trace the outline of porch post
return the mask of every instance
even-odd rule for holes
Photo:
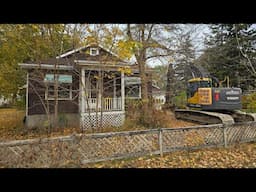
[[[113,109],[115,110],[117,107],[116,94],[116,77],[114,77],[113,82],[113,86],[114,90],[113,91]]]
[[[28,104],[29,100],[28,96],[29,84],[29,72],[27,72],[27,81],[26,86],[27,84],[26,89],[26,118],[28,115]]]
[[[125,90],[124,77],[124,73],[122,70],[121,75],[121,96],[122,102],[121,103],[122,107],[122,111],[125,111]]]
[[[139,84],[139,97],[141,100],[141,84]]]
[[[81,70],[81,86],[82,84],[81,92],[82,90],[81,97],[82,95],[81,102],[81,113],[85,113],[85,70],[83,67]]]

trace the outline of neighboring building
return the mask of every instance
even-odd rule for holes
[[[162,91],[158,86],[153,84],[152,87],[152,97],[154,101],[154,104],[155,108],[161,110],[163,105],[164,105],[166,100],[165,97],[165,91]]]
[[[82,128],[93,127],[102,120],[103,126],[119,126],[123,124],[125,117],[125,95],[127,92],[127,96],[140,98],[140,85],[134,85],[129,83],[134,77],[125,75],[123,68],[130,67],[135,76],[138,76],[138,72],[137,65],[133,65],[118,58],[118,56],[100,46],[93,45],[89,45],[65,53],[57,57],[38,62],[28,62],[19,64],[22,68],[27,70],[27,85],[26,124],[29,127],[40,127],[47,119],[47,112],[51,113],[51,118],[53,118],[54,104],[54,83],[57,78],[58,82],[58,112],[65,121],[66,126],[79,126]],[[100,76],[102,75],[104,77],[102,82]],[[132,88],[135,92],[130,91]]]
[[[5,107],[9,105],[11,101],[10,99],[5,99],[4,97],[0,96],[0,107]]]

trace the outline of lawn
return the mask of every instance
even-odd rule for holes
[[[17,138],[14,136],[19,135],[20,131],[24,129],[24,127],[23,120],[25,115],[25,111],[11,108],[0,108],[0,140],[4,140],[4,138]]]
[[[27,129],[23,121],[25,115],[25,111],[19,110],[12,108],[0,108],[0,141],[22,139],[50,137],[53,136],[69,135],[75,132],[80,133],[83,131],[78,127],[70,127],[62,128],[57,130],[53,128],[50,133],[44,127],[37,129]],[[142,126],[138,126],[127,118],[124,125],[118,128],[114,127],[109,127],[102,129],[95,130],[89,129],[82,132],[84,133],[108,132],[137,130],[148,129],[148,128]],[[174,128],[175,127],[182,127],[196,125],[196,124],[175,119],[174,114],[170,112],[161,113],[162,116],[160,120],[164,122],[166,127]]]
[[[0,129],[23,127],[23,119],[25,115],[25,111],[21,110],[19,110],[11,108],[0,108]]]

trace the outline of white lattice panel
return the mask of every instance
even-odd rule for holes
[[[96,128],[98,124],[99,125],[100,125],[102,120],[102,126],[104,127],[113,126],[117,127],[122,125],[124,123],[125,117],[125,113],[122,111],[118,112],[104,112],[101,118],[101,113],[99,112],[98,114],[94,113],[91,113],[90,115],[87,113],[81,114],[81,128],[85,129],[92,128]]]

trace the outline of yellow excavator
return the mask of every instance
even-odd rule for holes
[[[188,81],[187,92],[187,106],[191,108],[199,108],[203,110],[210,111],[226,111],[237,110],[241,109],[241,97],[242,91],[240,88],[236,88],[224,87],[220,86],[220,83],[212,82],[212,78],[193,78]]]
[[[187,109],[175,109],[175,115],[177,119],[181,119],[193,121],[203,124],[215,124],[219,123],[226,124],[233,124],[237,122],[256,121],[256,114],[252,113],[247,113],[240,111],[242,107],[241,100],[242,91],[241,88],[229,87],[229,78],[227,77],[222,81],[218,81],[218,79],[214,77],[195,77],[188,80],[187,85]],[[222,87],[224,82],[226,82],[226,87]]]

